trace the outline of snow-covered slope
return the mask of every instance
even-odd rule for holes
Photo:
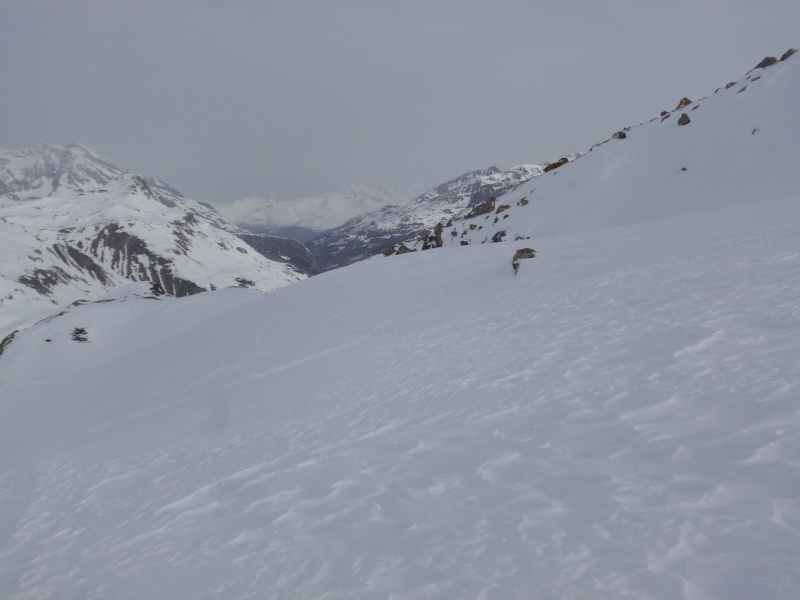
[[[314,254],[322,270],[337,268],[380,253],[389,246],[408,237],[417,235],[441,220],[449,217],[492,196],[503,194],[542,173],[542,167],[535,165],[521,165],[503,172],[495,167],[467,173],[440,185],[407,202],[387,206],[379,210],[361,215],[311,241],[308,246]]]
[[[286,230],[292,228],[306,231],[307,239],[311,239],[317,233],[339,226],[358,215],[376,210],[390,204],[396,204],[416,196],[419,192],[412,189],[404,189],[388,184],[379,187],[359,185],[351,185],[325,194],[291,199],[250,197],[227,204],[220,203],[214,206],[226,219],[248,230],[267,233]]]
[[[184,298],[146,298],[146,288],[126,287],[16,334],[0,355],[0,597],[79,599],[268,598],[634,600],[794,600],[800,587],[800,190],[793,164],[800,72],[795,57],[751,74],[745,92],[711,95],[681,128],[668,129],[680,115],[632,130],[536,181],[530,202],[486,219],[480,235],[507,211],[536,235],[530,242],[474,244],[363,261],[264,295],[233,288]],[[609,196],[596,196],[579,171],[606,175]],[[539,252],[512,271],[511,256],[528,243]],[[659,184],[691,195],[665,208]],[[637,173],[638,193],[613,175],[617,168]],[[637,144],[631,160],[644,174],[617,159],[630,141]],[[674,183],[693,172],[700,194]],[[764,133],[763,159],[748,145]],[[675,141],[683,134],[696,135],[693,145]]]
[[[597,145],[573,161],[497,199],[496,206],[487,214],[467,219],[464,210],[442,234],[444,245],[484,243],[495,239],[536,238],[545,235],[584,232],[754,202],[764,202],[796,195],[800,187],[800,171],[797,159],[800,148],[800,55],[789,55],[771,66],[753,69],[740,81],[723,86],[710,95],[639,126],[626,129],[624,139],[614,138]],[[678,124],[684,114],[690,121],[684,125]]]
[[[515,277],[509,265],[511,244],[492,244],[368,260],[264,295],[234,288],[180,299],[112,301],[75,307],[66,314],[17,335],[0,359],[0,596],[11,599],[182,598],[421,598],[793,600],[800,584],[800,429],[797,395],[800,384],[800,194],[792,198],[581,235],[541,238],[538,258],[524,263]]]
[[[305,276],[291,265],[267,259],[239,236],[245,233],[224,220],[211,208],[187,199],[162,182],[120,171],[91,150],[79,144],[63,147],[42,144],[25,150],[0,152],[0,247],[0,331],[79,299],[91,299],[128,280],[158,281],[168,293],[179,295],[234,285],[248,285],[268,292]]]

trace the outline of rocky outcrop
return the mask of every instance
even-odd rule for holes
[[[506,231],[505,230],[501,230],[501,231],[496,232],[492,237],[491,241],[494,243],[499,242],[501,242],[506,235]]]
[[[495,208],[496,200],[497,199],[493,196],[486,200],[486,201],[475,206],[472,209],[467,215],[465,215],[464,219],[470,219],[475,218],[482,215],[491,213]]]
[[[689,98],[685,97],[678,103],[678,104],[675,109],[675,110],[679,110],[683,108],[692,104],[692,102]]]
[[[242,232],[237,234],[239,238],[263,256],[273,261],[286,264],[303,274],[311,276],[319,273],[319,268],[313,255],[304,244],[296,240],[272,236],[264,234],[246,233]]]
[[[535,250],[531,248],[522,248],[517,250],[513,256],[512,261],[512,267],[516,275],[519,268],[520,260],[535,258]]]
[[[768,67],[773,65],[777,63],[778,59],[775,57],[768,56],[763,59],[754,69],[759,69]]]
[[[563,157],[556,162],[551,163],[544,167],[543,171],[546,173],[556,169],[568,163],[569,159],[567,157]]]
[[[524,165],[503,171],[494,167],[467,173],[440,185],[404,204],[393,205],[358,217],[339,227],[325,233],[307,244],[322,272],[347,265],[380,253],[391,255],[397,253],[397,244],[404,243],[421,248],[426,245],[430,248],[438,247],[439,243],[435,228],[438,224],[447,222],[455,215],[489,206],[486,214],[496,209],[493,199],[513,189],[520,184],[543,173],[542,167],[534,165]]]
[[[682,126],[685,125],[689,124],[691,122],[690,118],[686,113],[682,113],[678,121],[678,125]]]

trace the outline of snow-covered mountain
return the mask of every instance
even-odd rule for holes
[[[423,232],[441,220],[482,202],[492,196],[499,195],[513,189],[521,183],[541,174],[544,168],[537,165],[522,165],[505,171],[493,167],[467,173],[440,185],[409,201],[387,206],[381,209],[361,215],[309,242],[309,246],[322,270],[328,270],[347,265],[377,254],[392,244]]]
[[[0,242],[3,251],[0,261],[0,331],[59,305],[93,298],[126,281],[157,281],[167,293],[182,295],[239,284],[269,291],[305,277],[310,269],[293,265],[289,255],[299,248],[254,249],[253,245],[268,245],[262,236],[250,235],[225,221],[212,208],[187,199],[161,181],[124,172],[105,161],[95,151],[77,143],[65,147],[41,144],[27,149],[0,152]],[[282,241],[300,247],[312,264],[313,260],[301,243]]]
[[[268,198],[252,197],[225,204],[219,203],[214,206],[225,218],[243,228],[258,233],[293,236],[304,242],[316,237],[322,232],[339,226],[358,215],[376,210],[390,204],[396,204],[414,197],[420,192],[414,189],[407,189],[389,184],[381,186],[350,185],[329,193],[312,196],[289,199],[273,197]]]
[[[587,232],[742,204],[792,197],[800,190],[800,170],[797,165],[800,124],[800,89],[796,75],[800,59],[788,52],[779,60],[762,62],[738,82],[731,82],[699,100],[682,99],[672,112],[665,111],[647,123],[625,129],[550,172],[485,205],[484,211],[464,210],[452,220],[440,219],[442,245],[459,245],[534,238],[548,235]],[[406,240],[407,248],[422,249],[424,242],[413,238]],[[435,247],[435,231],[428,230],[428,246]]]
[[[800,56],[752,72],[741,82],[611,141],[497,199],[492,211],[453,225],[458,237],[434,251],[368,259],[265,294],[231,288],[184,298],[150,298],[143,283],[119,288],[97,302],[76,306],[5,341],[0,360],[0,598],[22,599],[246,598],[640,600],[794,600],[800,587],[800,300],[800,182],[795,163],[800,124]],[[537,254],[512,269],[511,257],[529,245]],[[480,243],[502,225],[509,229],[500,243]]]

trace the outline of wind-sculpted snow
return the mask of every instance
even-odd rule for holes
[[[539,599],[792,600],[800,586],[800,418],[798,407],[800,339],[800,196],[602,231],[537,239],[537,258],[523,261],[516,276],[509,263],[516,244],[500,243],[373,259],[263,295],[237,288],[183,298],[142,299],[129,292],[81,306],[17,335],[0,359],[0,597],[12,599],[189,598]],[[85,330],[85,342],[72,341],[76,327]]]

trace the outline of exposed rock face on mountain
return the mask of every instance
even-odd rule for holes
[[[271,260],[288,265],[307,275],[314,275],[319,273],[319,268],[314,257],[305,245],[297,240],[255,233],[243,232],[237,234],[239,238],[243,240],[258,252]]]
[[[27,149],[0,152],[0,243],[2,247],[0,282],[0,327],[78,299],[90,299],[129,280],[158,282],[167,293],[181,296],[221,287],[247,285],[267,292],[317,272],[307,249],[297,242],[247,234],[221,218],[213,208],[187,199],[162,181],[123,172],[86,147],[76,143],[65,147],[41,144]]]
[[[323,271],[347,265],[380,253],[396,243],[413,238],[433,227],[438,223],[468,208],[483,204],[490,198],[507,192],[542,173],[542,167],[537,165],[523,165],[504,171],[495,167],[467,173],[440,185],[407,203],[391,205],[376,211],[359,216],[317,238],[308,244]]]

